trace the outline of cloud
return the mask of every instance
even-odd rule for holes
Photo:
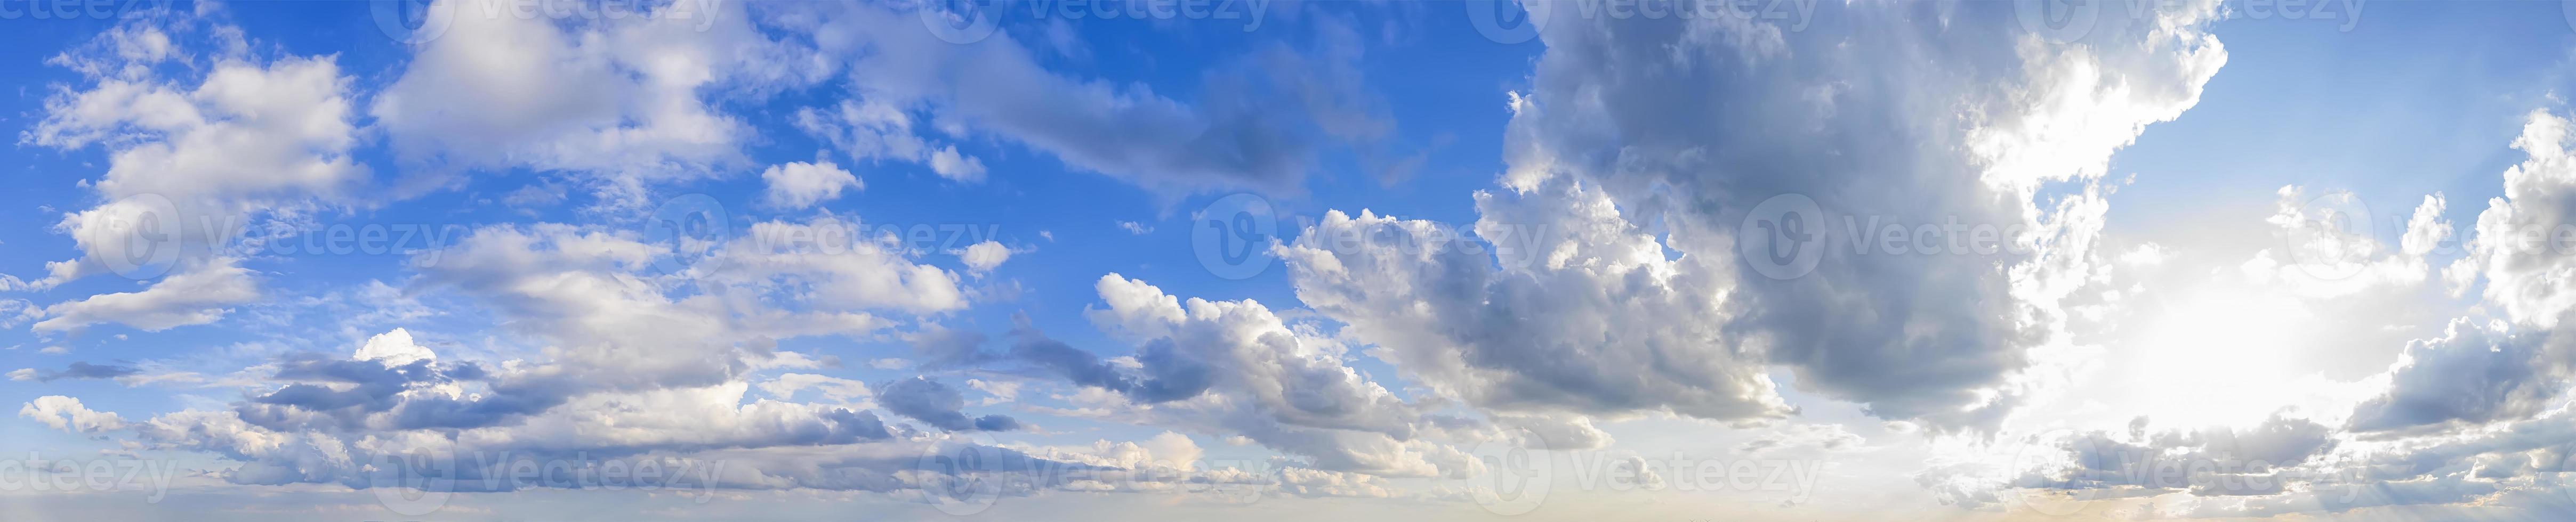
[[[2576,268],[2576,250],[2541,247],[2536,238],[2576,219],[2569,209],[2576,204],[2576,136],[2568,119],[2545,110],[2534,110],[2527,115],[2522,132],[2510,145],[2526,154],[2525,160],[2503,172],[2504,196],[2491,199],[2476,221],[2475,236],[2467,242],[2468,254],[2451,265],[2446,275],[2456,289],[2464,290],[2481,278],[2485,280],[2483,300],[2501,309],[2512,321],[2545,329],[2554,328],[2571,307],[2576,307],[2576,283],[2554,275]]]
[[[791,400],[797,394],[806,390],[816,390],[823,400],[842,401],[867,400],[875,395],[864,382],[821,375],[800,373],[783,373],[768,381],[757,384],[756,388],[781,400]]]
[[[66,396],[49,395],[40,397],[22,405],[19,415],[34,420],[51,428],[77,433],[94,433],[122,429],[127,425],[120,416],[111,412],[99,412],[88,409],[80,400]]]
[[[842,191],[862,189],[864,185],[857,177],[830,162],[792,162],[770,167],[759,175],[768,186],[764,194],[764,201],[771,206],[792,209],[809,208],[821,202],[838,198]]]
[[[980,182],[985,177],[986,169],[980,159],[960,154],[953,145],[932,153],[928,162],[933,171],[941,177],[964,183]]]
[[[960,259],[971,271],[979,273],[987,272],[1005,262],[1013,253],[1010,248],[995,241],[989,240],[965,247],[959,254]]]
[[[2566,351],[2546,348],[2564,341],[2552,341],[2555,333],[2515,332],[2455,319],[2440,338],[2411,341],[2399,361],[2389,369],[2390,380],[2386,391],[2356,406],[2349,426],[2353,431],[2370,432],[2484,424],[2492,422],[2528,418],[2552,407],[2566,386],[2570,368],[2566,361],[2553,359],[2545,353]]]
[[[139,374],[140,370],[130,366],[93,364],[85,362],[72,362],[65,369],[58,371],[42,371],[31,369],[22,369],[9,373],[11,380],[47,382],[65,379],[116,379]]]
[[[2424,256],[2449,236],[2452,225],[2441,217],[2447,202],[2438,194],[2426,197],[2410,217],[2398,248],[2393,251],[2363,230],[2346,229],[2355,217],[2347,214],[2363,211],[2357,196],[2347,191],[2311,196],[2298,186],[2284,186],[2277,192],[2276,213],[2265,220],[2278,227],[2292,245],[2284,250],[2263,249],[2239,268],[2255,282],[2282,281],[2302,295],[2314,298],[2339,298],[2375,288],[2410,288],[2425,281],[2432,271]]]
[[[2003,488],[2037,488],[2071,494],[2079,501],[2153,496],[2184,491],[2205,504],[2232,497],[2259,502],[2276,498],[2291,490],[2332,484],[2338,474],[2320,473],[2315,465],[2323,465],[2340,443],[2334,429],[2307,419],[2276,415],[2257,425],[2238,429],[2215,427],[2192,430],[2147,431],[2148,418],[2136,418],[2125,435],[2096,431],[2066,434],[2053,438],[2023,441],[2013,465],[2036,465],[2026,469],[2009,469]],[[2000,500],[1995,494],[1968,495],[1970,508]],[[1917,478],[1934,482],[1949,471],[1935,470]]]
[[[917,376],[896,381],[883,387],[879,400],[889,411],[949,431],[1009,431],[1019,429],[1021,423],[1005,415],[988,415],[972,418],[960,411],[964,406],[963,395],[956,390],[929,378]]]
[[[1043,66],[1040,57],[1004,31],[972,44],[951,44],[922,29],[915,7],[802,5],[823,21],[814,31],[847,37],[818,45],[823,52],[848,63],[854,100],[798,117],[799,126],[838,144],[856,158],[886,157],[928,164],[943,177],[970,182],[981,176],[981,164],[921,136],[910,113],[921,113],[957,134],[962,130],[1005,139],[1052,156],[1073,168],[1101,173],[1166,195],[1238,188],[1299,193],[1304,177],[1336,143],[1368,143],[1389,133],[1392,125],[1359,86],[1357,35],[1344,28],[1322,30],[1317,48],[1302,53],[1276,44],[1263,46],[1201,76],[1199,90],[1186,97],[1169,96],[1141,86],[1058,73]]]
[[[49,305],[38,331],[66,331],[108,321],[153,331],[211,322],[223,316],[231,305],[252,302],[261,296],[232,249],[258,241],[240,234],[262,220],[290,219],[344,195],[369,173],[349,156],[357,140],[351,118],[350,85],[333,56],[258,58],[236,45],[204,57],[168,52],[172,37],[193,41],[239,39],[238,29],[195,16],[170,14],[130,21],[49,62],[81,71],[85,88],[62,87],[45,99],[42,119],[20,136],[23,143],[69,151],[97,145],[107,150],[106,172],[84,183],[103,201],[95,207],[64,214],[53,230],[70,236],[81,256],[47,264],[48,276],[29,283],[8,277],[9,285],[48,290],[75,279],[107,273],[143,280],[168,275],[144,291],[98,295]]]
[[[72,331],[92,325],[114,322],[147,331],[161,331],[176,327],[212,323],[227,314],[232,306],[257,300],[260,294],[251,272],[236,265],[238,261],[231,258],[217,258],[200,268],[167,277],[140,291],[97,295],[45,307],[44,318],[31,327],[38,332]]]
[[[1767,21],[1734,17],[1650,20],[1563,17],[1540,33],[1546,44],[1528,92],[1512,94],[1500,189],[1479,194],[1474,239],[1433,223],[1336,212],[1280,249],[1302,302],[1350,326],[1344,334],[1391,351],[1398,366],[1436,390],[1485,408],[1621,415],[1667,412],[1722,421],[1759,422],[1789,414],[1767,378],[1766,365],[1784,366],[1807,391],[1860,403],[1880,418],[1917,420],[1944,431],[1993,429],[2019,402],[2033,349],[2067,343],[2061,301],[2089,286],[2105,203],[2096,187],[2109,157],[2151,123],[2172,119],[2191,106],[2227,54],[2202,26],[2216,14],[2214,2],[2161,10],[2146,18],[2105,17],[2083,45],[2052,45],[2014,24],[2009,4],[1827,4],[1816,17],[1836,21],[1789,32]],[[1759,238],[1736,236],[1759,203],[1787,193],[1809,197],[1830,223],[1808,248],[1827,248],[1812,271],[1781,280],[1764,274],[1738,252]],[[1934,253],[1853,252],[1841,217],[1918,227],[1950,221],[2008,231],[2029,248]],[[1347,234],[1387,234],[1391,241],[1328,245]]]
[[[1082,386],[1118,394],[1110,409],[1143,422],[1241,435],[1272,449],[1310,459],[1315,470],[1406,477],[1446,476],[1470,471],[1469,456],[1436,440],[1507,440],[1495,425],[1474,419],[1431,414],[1432,406],[1407,402],[1345,363],[1347,347],[1308,324],[1294,327],[1259,302],[1180,299],[1144,282],[1109,273],[1095,285],[1106,307],[1088,311],[1095,326],[1133,344],[1135,354],[1108,360],[1045,335],[1024,323],[1014,331],[1010,357]],[[1519,418],[1514,422],[1547,430],[1570,441],[1607,440],[1583,420]]]
[[[400,366],[419,361],[436,359],[436,353],[417,344],[406,329],[397,328],[387,332],[370,337],[354,354],[354,359],[365,361],[379,361],[388,366]]]
[[[512,12],[522,7],[498,0],[442,0],[425,9],[453,14],[440,37],[417,44],[407,65],[368,108],[400,157],[410,163],[445,170],[524,168],[585,173],[606,204],[640,204],[653,184],[715,175],[744,161],[737,147],[752,134],[743,122],[717,109],[714,98],[731,94],[754,96],[786,86],[811,84],[833,71],[814,62],[810,50],[766,38],[743,5],[730,3],[671,3],[629,16],[564,21]],[[415,180],[435,187],[444,180]]]

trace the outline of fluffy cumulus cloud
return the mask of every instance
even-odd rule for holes
[[[2556,332],[2515,332],[2501,325],[2478,325],[2462,319],[2451,324],[2443,337],[2410,342],[2400,361],[2390,371],[2391,382],[2384,393],[2357,406],[2350,423],[2356,431],[2371,432],[2487,424],[2491,422],[2527,418],[2548,410],[2565,388],[2570,368],[2564,340],[2556,340]]]
[[[38,329],[58,332],[111,321],[153,331],[217,321],[234,305],[255,300],[260,294],[252,273],[239,266],[241,245],[260,239],[243,233],[262,221],[290,220],[334,201],[367,178],[367,169],[349,158],[356,141],[349,80],[332,56],[263,56],[242,45],[238,29],[209,18],[148,13],[48,61],[81,73],[80,84],[60,86],[45,98],[40,121],[20,135],[21,143],[64,150],[106,149],[105,171],[80,183],[96,192],[97,205],[63,215],[53,229],[70,237],[81,254],[76,258],[47,264],[48,274],[29,283],[9,276],[6,286],[48,289],[76,279],[107,274],[155,282],[142,291],[110,293],[48,305]],[[199,55],[170,52],[172,37],[222,45]]]
[[[2522,133],[2511,144],[2526,154],[2526,159],[2503,173],[2504,195],[2490,200],[2479,214],[2467,255],[2446,270],[2446,277],[2461,290],[2484,279],[2482,296],[2517,323],[2553,329],[2568,310],[2576,305],[2576,285],[2561,275],[2576,265],[2576,251],[2554,243],[2558,227],[2576,220],[2569,210],[2571,202],[2576,200],[2576,132],[2567,118],[2541,109],[2528,114]]]
[[[844,190],[855,190],[863,188],[864,184],[851,173],[828,161],[811,163],[793,162],[769,167],[759,175],[767,186],[764,197],[767,204],[781,208],[798,209],[810,207],[821,202],[837,199]]]
[[[971,270],[979,273],[989,271],[1005,262],[1013,253],[1011,249],[998,242],[989,240],[965,247],[959,254],[960,260]]]
[[[79,433],[89,433],[123,428],[125,424],[121,417],[113,413],[106,413],[90,410],[78,399],[57,395],[42,396],[23,405],[18,414],[52,428]]]
[[[1005,358],[1046,371],[1082,387],[1116,393],[1106,404],[1114,416],[1235,436],[1308,460],[1317,471],[1401,477],[1462,476],[1483,468],[1450,442],[1486,442],[1592,449],[1608,440],[1580,417],[1496,419],[1507,423],[1436,413],[1438,404],[1404,400],[1349,364],[1348,347],[1309,324],[1292,324],[1257,301],[1182,300],[1144,282],[1113,274],[1100,278],[1096,289],[1107,307],[1089,311],[1094,324],[1135,346],[1133,355],[1105,359],[1023,325],[1015,331]]]
[[[1882,418],[1919,420],[1943,429],[1990,429],[2016,404],[2036,351],[2065,344],[2063,300],[2087,287],[2099,265],[2093,246],[2105,207],[2096,186],[2108,157],[2153,122],[2172,119],[2191,106],[2227,54],[2202,28],[2217,6],[2200,2],[2137,19],[2107,17],[2082,45],[2058,45],[2014,26],[2009,4],[1899,4],[1824,5],[1815,25],[1796,31],[1741,17],[1650,20],[1569,17],[1547,25],[1531,91],[1513,96],[1501,188],[1478,194],[1474,238],[1457,238],[1434,223],[1335,213],[1279,252],[1292,269],[1301,301],[1350,326],[1356,338],[1391,350],[1406,373],[1480,406],[1526,411],[1572,411],[1616,415],[1663,412],[1724,421],[1760,421],[1789,415],[1764,368],[1783,366],[1808,390],[1861,403]],[[1818,208],[1806,248],[1824,249],[1810,272],[1767,275],[1738,249],[1772,239],[1738,235],[1764,200],[1801,195]],[[1987,246],[1911,245],[1885,252],[1873,227],[1852,238],[1845,218],[1864,226],[1991,228]]]
[[[637,203],[655,183],[713,176],[744,161],[738,149],[751,135],[742,119],[717,110],[715,99],[728,93],[753,96],[815,81],[833,69],[815,61],[811,50],[775,41],[761,31],[743,3],[667,3],[627,17],[556,17],[537,10],[557,7],[497,0],[440,0],[423,11],[445,22],[437,36],[418,43],[408,64],[367,109],[404,159],[431,172],[515,168],[586,173],[594,190],[611,204]],[[412,179],[412,185],[434,186],[448,182],[438,176]]]

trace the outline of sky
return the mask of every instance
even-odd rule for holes
[[[925,2],[414,0],[303,2],[0,0],[0,126],[15,134],[0,166],[0,373],[0,518],[32,520],[1191,520],[2562,520],[2576,515],[2576,337],[2557,338],[2576,297],[2576,10],[2559,2],[1581,0],[1428,2],[989,0]]]

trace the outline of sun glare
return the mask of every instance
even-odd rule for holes
[[[2131,367],[2110,369],[2130,381],[2126,395],[2139,400],[2155,423],[2166,426],[2245,425],[2256,424],[2282,405],[2259,397],[2279,397],[2302,375],[2291,356],[2313,326],[2314,317],[2295,297],[2211,283],[2178,300],[2168,301],[2135,340],[2128,361]]]

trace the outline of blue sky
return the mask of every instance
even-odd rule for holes
[[[684,1],[666,4],[487,2],[0,3],[0,78],[15,85],[0,122],[17,133],[0,162],[19,182],[0,205],[0,404],[23,403],[0,431],[0,512],[23,518],[206,516],[221,519],[957,519],[1019,517],[1693,518],[1721,512],[1756,520],[2258,518],[2549,520],[2576,510],[2563,461],[2576,437],[2564,391],[2576,364],[2554,334],[2574,298],[2569,250],[2514,244],[2510,234],[2563,228],[2576,171],[2565,96],[2576,16],[2553,2],[1824,3],[1804,2],[1128,3],[813,3]],[[139,470],[99,487],[35,486],[91,466]],[[1784,262],[1773,231],[1818,230],[1818,256]],[[575,478],[503,481],[517,463],[592,470]],[[2053,9],[2086,9],[2080,31],[2048,30]],[[2217,466],[2168,480],[2140,471],[2173,462]],[[636,481],[616,466],[704,470]],[[1249,246],[1249,268],[1205,260]],[[1951,241],[2000,241],[2001,250],[1941,249]],[[1723,6],[1686,19],[1653,8]],[[1231,230],[1242,208],[1267,234]]]

